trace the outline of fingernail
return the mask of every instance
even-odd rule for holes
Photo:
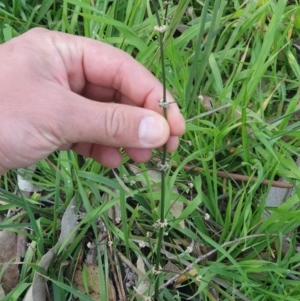
[[[152,145],[158,146],[157,142],[162,140],[161,139],[162,135],[163,137],[164,130],[164,126],[160,119],[151,116],[147,116],[142,119],[139,126],[139,138],[142,143],[146,146],[154,146]]]

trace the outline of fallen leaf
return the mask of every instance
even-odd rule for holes
[[[67,245],[66,243],[65,247],[69,245],[74,239],[76,235],[76,233],[75,232],[71,238],[70,235],[75,228],[76,228],[77,222],[76,205],[75,197],[73,197],[73,198],[70,202],[63,215],[61,223],[61,231],[58,243],[61,244],[65,243],[68,239]]]
[[[35,271],[32,284],[27,292],[23,301],[46,301],[47,299],[47,292],[46,281],[44,277],[40,274],[36,272]],[[57,249],[56,244],[56,246],[49,250],[41,259],[39,263],[40,267],[44,268],[45,271],[47,271],[53,257]]]
[[[21,260],[21,257],[24,257],[26,252],[27,244],[27,236],[20,234],[18,234],[17,237],[17,254],[18,256],[16,260],[19,261]]]
[[[182,275],[177,278],[174,285],[175,285],[175,287],[185,282],[189,279],[195,277],[197,274],[198,276],[198,271],[195,269],[193,269],[191,270],[185,274]]]
[[[207,95],[203,96],[201,95],[197,98],[199,98],[199,100],[203,107],[205,111],[211,111],[214,106],[215,102],[212,97],[211,97]]]
[[[278,207],[293,193],[293,189],[289,188],[283,188],[271,187],[268,194],[266,201],[265,206],[270,207]],[[281,180],[279,181],[286,182],[285,180]]]
[[[0,281],[2,287],[6,294],[12,290],[18,284],[19,276],[19,272],[18,265],[13,264],[13,260],[17,257],[17,235],[13,232],[4,230],[0,232],[0,273],[4,267],[5,270]]]
[[[168,260],[167,264],[164,266],[162,270],[166,272],[170,272],[174,274],[176,274],[180,272],[180,268],[169,260]]]
[[[171,201],[171,205],[170,212],[175,218],[178,218],[181,214],[184,208],[184,206],[182,202],[178,201]],[[184,220],[181,220],[179,223],[179,224],[183,230],[185,228],[185,224]],[[179,193],[176,187],[174,187],[173,190],[174,193],[179,194]]]
[[[122,180],[114,170],[113,168],[112,170],[113,172],[115,177],[116,177],[117,180],[120,185],[124,190],[125,191],[132,197],[133,197],[133,194],[132,193]]]
[[[34,164],[27,167],[27,173],[25,169],[18,169],[17,180],[18,186],[24,195],[28,197],[30,194],[30,193],[34,192],[39,191],[39,188],[35,186],[32,182],[32,175],[36,168],[36,165]]]
[[[100,287],[99,280],[99,275],[98,266],[94,265],[84,265],[84,268],[86,272],[87,276],[88,291],[87,293],[83,282],[83,270],[78,269],[75,271],[74,282],[76,286],[79,291],[85,294],[88,293],[94,300],[101,301]],[[109,278],[108,291],[108,295],[109,301],[117,301],[115,289],[111,280]]]
[[[150,282],[145,280],[145,276],[146,272],[145,269],[144,262],[141,256],[138,256],[137,263],[136,262],[137,269],[141,272],[138,276],[138,282],[135,289],[138,294],[143,295],[148,289],[149,291],[150,284],[151,286]]]
[[[76,226],[77,222],[77,216],[75,210],[75,196],[70,202],[63,216],[61,226],[61,233],[58,241],[56,245],[45,254],[41,259],[39,263],[40,267],[47,271],[55,253],[56,253],[62,244],[68,245],[74,240],[75,234],[70,238],[70,235]],[[39,273],[35,272],[34,275],[32,284],[27,292],[23,301],[47,301],[47,292],[46,281],[44,277]]]
[[[109,218],[117,224],[119,224],[121,221],[121,211],[120,204],[118,203],[113,206],[112,206],[107,210],[107,214]],[[102,198],[103,202],[109,202],[113,197],[107,193],[104,193]],[[114,189],[113,192],[117,195],[119,195],[119,193],[118,191]]]
[[[4,299],[5,295],[5,293],[1,285],[0,288],[0,300]]]

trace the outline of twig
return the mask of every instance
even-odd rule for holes
[[[169,285],[173,282],[174,282],[182,275],[188,272],[194,268],[194,265],[205,259],[209,257],[218,251],[219,250],[215,249],[199,257],[191,264],[184,269],[181,273],[174,276],[170,278],[162,285],[161,285],[159,289],[160,291]],[[219,247],[224,248],[233,244],[238,243],[247,239],[249,239],[261,237],[265,237],[267,235],[265,234],[253,234],[255,235],[251,235],[244,237],[235,239],[235,240],[223,243],[223,244]],[[276,234],[270,234],[270,236],[279,236]]]
[[[120,289],[120,291],[119,296],[120,300],[126,300],[126,295],[123,282],[122,279],[122,275],[121,270],[119,265],[120,265],[119,259],[115,252],[113,254],[115,259],[116,265],[116,269],[119,281]]]
[[[249,176],[232,173],[228,173],[223,171],[216,171],[217,176],[221,178],[233,179],[237,181],[247,182],[249,181],[254,182],[258,181],[257,177],[252,177],[250,178]],[[265,179],[261,181],[262,186],[263,185],[269,185],[273,187],[289,189],[287,188],[293,188],[293,185],[289,183],[278,181],[273,181]],[[195,167],[191,165],[187,165],[183,166],[184,170],[191,170],[191,169],[195,171],[200,172],[204,171],[204,168],[199,167]],[[160,159],[156,157],[152,158],[153,162],[158,162]],[[177,163],[173,162],[171,166],[175,168],[178,166]],[[210,173],[213,173],[213,170],[209,170]]]
[[[111,267],[112,274],[114,279],[115,285],[118,295],[121,300],[126,300],[126,298],[124,298],[124,293],[123,295],[124,290],[121,289],[122,283],[122,278],[119,278],[119,273],[117,273],[117,267],[118,263],[112,258],[113,250],[112,252],[112,247],[109,247],[107,252]]]
[[[215,109],[209,110],[211,111],[205,112],[203,113],[186,120],[186,123],[188,123],[195,120],[200,119],[207,116],[212,114],[229,107],[233,105],[231,104],[226,104],[224,105],[219,107]]]

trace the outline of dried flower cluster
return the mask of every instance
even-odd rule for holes
[[[165,102],[163,98],[158,101],[160,109],[161,108],[168,108],[169,107],[171,103],[166,100]]]
[[[161,221],[160,219],[156,221],[153,225],[154,228],[166,228],[168,224],[168,222],[166,218],[164,221]]]
[[[162,161],[160,161],[157,163],[157,167],[159,171],[167,171],[169,167],[168,161],[167,163],[166,161],[163,165]]]
[[[167,29],[167,26],[165,25],[160,25],[162,26],[157,25],[155,27],[154,25],[154,30],[160,33],[164,33]]]

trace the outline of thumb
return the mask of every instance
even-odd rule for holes
[[[170,133],[169,125],[163,116],[151,110],[143,108],[128,105],[112,103],[105,103],[88,100],[71,92],[73,97],[65,97],[60,104],[64,103],[69,105],[64,110],[60,110],[61,114],[59,122],[59,127],[61,131],[62,144],[69,143],[76,143],[85,142],[99,144],[114,147],[145,148],[155,148],[163,145],[168,140]],[[72,99],[72,101],[65,101],[65,99]]]

